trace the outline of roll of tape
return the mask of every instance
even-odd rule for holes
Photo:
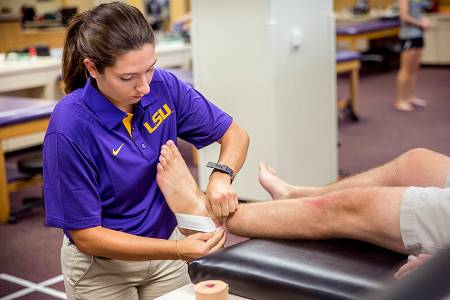
[[[194,290],[195,290],[196,300],[228,300],[228,284],[223,281],[219,280],[206,280],[208,281],[203,281],[196,284]]]

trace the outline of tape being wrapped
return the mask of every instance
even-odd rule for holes
[[[228,300],[228,284],[223,281],[219,280],[206,280],[208,281],[203,281],[196,284],[194,290],[195,290],[196,300]]]
[[[216,227],[213,221],[210,217],[192,215],[176,213],[175,216],[177,220],[178,226],[181,228],[193,230],[203,232],[212,232],[216,231]]]

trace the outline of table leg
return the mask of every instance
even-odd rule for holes
[[[56,86],[56,78],[50,78],[48,82],[44,87],[43,92],[43,96],[45,99],[52,100],[56,100],[57,98],[55,94]]]
[[[351,104],[355,115],[358,115],[359,110],[358,93],[359,95],[358,88],[359,74],[359,70],[357,69],[353,69],[351,72]]]
[[[0,222],[5,224],[8,220],[10,212],[9,202],[8,185],[6,170],[5,158],[3,148],[0,140]]]
[[[350,50],[356,52],[358,51],[358,43],[359,39],[355,38],[352,38],[350,44]]]

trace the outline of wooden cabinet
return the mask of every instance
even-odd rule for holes
[[[439,65],[450,64],[450,14],[430,14],[426,16],[432,24],[432,28],[426,32],[424,36],[425,42],[425,47],[422,56],[421,64],[434,64]]]
[[[0,44],[0,52],[4,52],[12,50],[31,46],[39,44],[43,44],[47,45],[51,48],[59,48],[63,47],[66,33],[66,29],[62,27],[60,28],[38,29],[31,29],[23,30],[20,21],[5,21],[0,23],[0,35],[2,40]]]

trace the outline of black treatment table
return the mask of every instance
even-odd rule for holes
[[[215,279],[223,280],[229,284],[231,294],[253,299],[280,299],[284,300],[295,299],[357,299],[368,293],[375,292],[383,286],[386,279],[391,278],[400,265],[406,262],[406,256],[363,242],[342,239],[314,241],[304,240],[284,240],[252,239],[229,247],[217,252],[193,261],[189,266],[189,274],[193,284],[204,280]]]

